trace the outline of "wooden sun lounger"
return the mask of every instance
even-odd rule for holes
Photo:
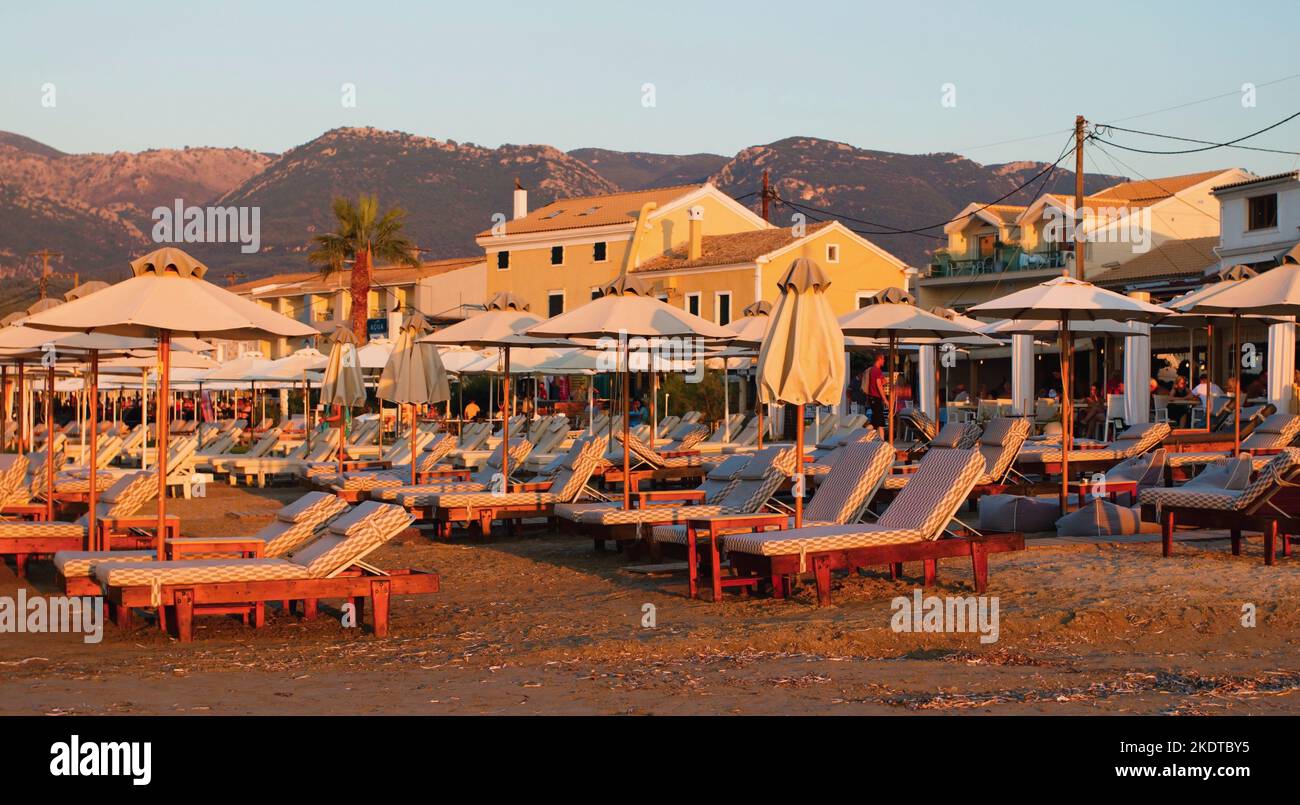
[[[988,572],[987,558],[990,553],[1019,550],[1024,548],[1023,534],[951,535],[945,529],[984,471],[987,463],[977,450],[935,449],[927,453],[912,482],[899,494],[874,525],[817,526],[794,530],[746,533],[722,538],[735,579],[728,586],[756,586],[769,579],[775,598],[787,597],[792,577],[811,571],[815,578],[819,605],[830,605],[832,570],[888,565],[892,576],[901,575],[904,562],[919,561],[924,565],[924,585],[931,585],[937,577],[937,562],[943,558],[970,557],[977,593],[985,591]]]
[[[367,598],[371,602],[374,634],[384,638],[389,632],[389,607],[392,596],[437,593],[440,579],[436,572],[408,569],[389,572],[380,571],[364,561],[365,557],[411,524],[412,517],[398,506],[366,502],[330,523],[325,534],[285,558],[214,560],[117,564],[96,567],[94,571],[119,626],[129,629],[132,609],[150,607],[158,609],[160,626],[174,633],[181,642],[192,642],[195,615],[239,614],[258,628],[264,623],[266,602],[302,602],[305,618],[314,619],[320,599],[345,599],[354,606],[358,625],[363,621]]]
[[[1139,496],[1144,515],[1153,515],[1161,523],[1163,556],[1172,556],[1174,531],[1178,525],[1229,530],[1233,555],[1241,555],[1243,530],[1262,532],[1264,544],[1264,565],[1275,564],[1276,544],[1281,539],[1283,557],[1290,557],[1291,535],[1300,534],[1300,460],[1300,449],[1288,447],[1282,449],[1259,473],[1257,478],[1240,490],[1221,488],[1193,481],[1180,487],[1144,489]]]

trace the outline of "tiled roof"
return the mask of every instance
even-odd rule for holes
[[[1163,199],[1225,173],[1227,169],[1221,169],[1196,173],[1146,180],[1124,182],[1096,192],[1092,196],[1101,199],[1117,199],[1129,202],[1152,202]]]
[[[506,222],[504,234],[509,235],[632,223],[644,203],[652,201],[662,207],[682,196],[702,188],[703,184],[690,184],[611,194],[561,199],[531,211],[523,218]],[[488,237],[493,231],[489,229],[478,233],[478,237]]]
[[[325,278],[319,271],[297,272],[274,275],[244,282],[227,288],[232,292],[243,295],[262,296],[277,296],[291,294],[319,293],[348,287],[350,280],[350,270],[342,272],[343,276],[331,275]],[[384,266],[373,268],[371,274],[372,286],[401,285],[485,262],[482,256],[440,259],[422,262],[418,267],[404,266]]]
[[[1218,259],[1213,250],[1220,244],[1218,235],[1198,238],[1169,240],[1115,268],[1092,278],[1093,283],[1109,286],[1122,283],[1190,276],[1201,276],[1207,268],[1218,263]]]
[[[775,228],[728,234],[703,236],[701,242],[701,258],[696,260],[688,260],[685,243],[669,253],[647,261],[634,270],[641,272],[661,271],[711,266],[742,264],[752,262],[762,256],[782,248],[800,239],[794,235],[793,228]],[[806,225],[805,237],[827,226],[830,222],[820,222]]]
[[[1234,189],[1253,184],[1261,183],[1265,183],[1282,179],[1300,179],[1300,171],[1293,170],[1286,172],[1252,178],[1217,186],[1213,188],[1214,192],[1230,189]]]

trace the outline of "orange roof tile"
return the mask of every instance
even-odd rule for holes
[[[1096,284],[1113,285],[1120,283],[1189,276],[1199,276],[1210,266],[1218,263],[1218,258],[1212,250],[1220,244],[1218,235],[1198,238],[1169,240],[1107,272],[1091,278]]]
[[[686,244],[682,244],[672,251],[644,263],[634,271],[651,272],[710,266],[741,264],[751,262],[762,256],[784,247],[800,239],[794,235],[793,228],[773,227],[775,228],[728,234],[702,236],[701,244],[701,257],[695,261],[687,258]],[[829,225],[829,222],[819,222],[806,225],[805,237]]]
[[[330,291],[348,287],[351,270],[344,270],[342,278],[335,276],[324,277],[319,271],[293,272],[264,277],[229,286],[226,290],[243,295],[281,295],[287,291],[296,294]],[[406,266],[381,266],[371,269],[372,286],[401,285],[485,262],[482,256],[466,257],[446,258],[422,262],[418,267]],[[281,286],[272,290],[266,286]],[[259,294],[256,289],[266,289]]]
[[[525,217],[505,223],[505,235],[541,232],[632,223],[643,204],[652,201],[663,206],[686,194],[702,188],[702,184],[683,185],[601,195],[561,199],[531,211]],[[493,232],[489,229],[478,233],[477,237],[487,237]]]

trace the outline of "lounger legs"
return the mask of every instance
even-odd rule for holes
[[[934,586],[937,580],[937,560],[933,559],[927,559],[923,561],[924,574],[923,579],[923,587],[927,587]]]
[[[193,589],[180,589],[175,592],[174,597],[175,604],[172,608],[174,616],[177,637],[181,643],[193,642]]]
[[[988,578],[988,552],[986,547],[977,542],[971,542],[971,548],[972,566],[974,582],[977,593],[982,594],[986,590]]]
[[[822,556],[813,557],[813,568],[817,590],[818,606],[829,606],[831,602],[831,573],[829,560]]]
[[[1234,556],[1239,556],[1241,553],[1241,528],[1230,528],[1231,552]]]
[[[26,568],[29,556],[26,554],[18,554],[15,556],[16,568],[16,576],[21,579],[26,577]]]
[[[386,581],[376,581],[371,584],[373,611],[373,627],[375,636],[382,638],[388,635],[389,622],[390,583]]]
[[[1161,518],[1162,553],[1165,558],[1172,556],[1173,539],[1173,535],[1175,524],[1175,514],[1171,511],[1166,511]]]
[[[1273,520],[1263,534],[1265,551],[1265,564],[1269,566],[1274,565],[1275,559],[1275,546],[1279,530],[1277,521]]]

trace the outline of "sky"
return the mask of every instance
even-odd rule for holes
[[[1074,19],[1061,14],[1078,5],[950,2],[562,2],[292,2],[63,2],[44,0],[0,7],[0,127],[72,153],[192,146],[234,146],[279,153],[339,126],[367,126],[484,145],[543,142],[565,150],[589,146],[668,153],[724,153],[790,136],[817,136],[865,148],[908,153],[957,152],[985,164],[1019,160],[1055,160],[1078,113],[1095,122],[1218,142],[1262,129],[1300,110],[1299,3],[1092,2]],[[1105,147],[1085,149],[1088,171],[1154,176],[1237,166],[1266,174],[1296,168],[1298,157],[1227,149],[1184,155],[1146,155]],[[1300,151],[1300,118],[1249,142],[1288,151]],[[1158,151],[1195,147],[1112,130],[1114,142]],[[347,106],[345,84],[354,88],[355,103]]]

